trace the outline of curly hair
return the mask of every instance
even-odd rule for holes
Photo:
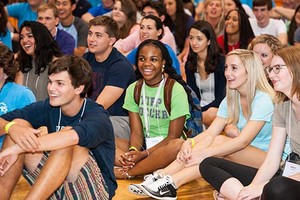
[[[18,71],[18,66],[17,62],[15,62],[14,58],[14,54],[6,45],[2,44],[0,44],[0,68],[4,69],[3,70],[3,73],[7,75],[7,80],[6,78],[5,82],[14,82],[15,80],[16,75]]]
[[[20,49],[17,58],[17,60],[20,66],[20,70],[24,73],[28,72],[33,68],[32,61],[34,61],[35,67],[35,74],[39,74],[43,72],[47,69],[47,65],[49,65],[52,61],[53,57],[60,57],[63,55],[56,42],[47,28],[42,24],[38,22],[32,21],[25,21],[20,28],[20,33],[25,29],[30,30],[32,34],[35,41],[35,45],[34,56],[28,55],[22,47],[21,43],[22,39],[20,34],[19,49]]]
[[[189,103],[192,107],[194,109],[199,109],[194,105],[193,100],[191,94],[191,89],[187,86],[186,82],[182,79],[181,75],[179,75],[177,74],[175,69],[172,64],[172,60],[165,45],[161,42],[158,40],[149,39],[144,41],[138,46],[136,57],[136,58],[135,62],[136,66],[138,66],[138,60],[141,49],[145,46],[153,46],[157,48],[161,51],[162,59],[163,60],[165,60],[165,64],[164,71],[168,76],[169,77],[173,79],[177,82],[182,85],[187,94]],[[142,79],[143,77],[138,67],[137,67],[136,70],[135,71],[137,79]]]

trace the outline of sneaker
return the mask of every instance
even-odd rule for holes
[[[141,188],[145,194],[153,198],[157,199],[166,200],[166,199],[171,200],[176,200],[177,198],[177,192],[171,176],[168,175],[150,184],[146,185],[141,184]]]
[[[129,192],[130,192],[137,195],[142,196],[146,196],[146,195],[141,188],[141,185],[147,185],[152,183],[159,179],[158,175],[155,173],[153,174],[149,174],[144,176],[144,182],[143,182],[139,184],[130,184],[128,187]]]

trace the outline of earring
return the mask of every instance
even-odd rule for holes
[[[162,66],[163,70],[165,67],[164,63]]]

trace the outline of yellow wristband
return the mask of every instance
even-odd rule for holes
[[[195,145],[195,140],[192,138],[190,138],[191,144],[192,149]]]
[[[129,148],[129,151],[138,151],[138,149],[136,147],[132,146]]]
[[[16,124],[16,122],[12,121],[10,122],[6,125],[4,129],[7,134],[9,134],[9,130],[12,125]]]

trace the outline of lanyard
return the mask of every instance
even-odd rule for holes
[[[150,136],[150,126],[149,122],[148,118],[149,120],[147,105],[146,98],[145,85],[145,81],[143,81],[142,89],[143,103],[143,113],[145,126],[146,132],[146,137],[149,138]],[[160,95],[161,89],[165,82],[165,78],[163,81],[161,81],[157,90],[153,104],[153,108],[155,108],[157,106],[157,102]]]
[[[61,109],[60,107],[59,114],[59,118],[58,125],[56,127],[56,131],[60,131],[61,127],[60,128],[62,113]],[[85,111],[86,103],[86,98],[84,98],[84,100],[83,109],[79,119],[79,122],[81,122],[82,117]]]

